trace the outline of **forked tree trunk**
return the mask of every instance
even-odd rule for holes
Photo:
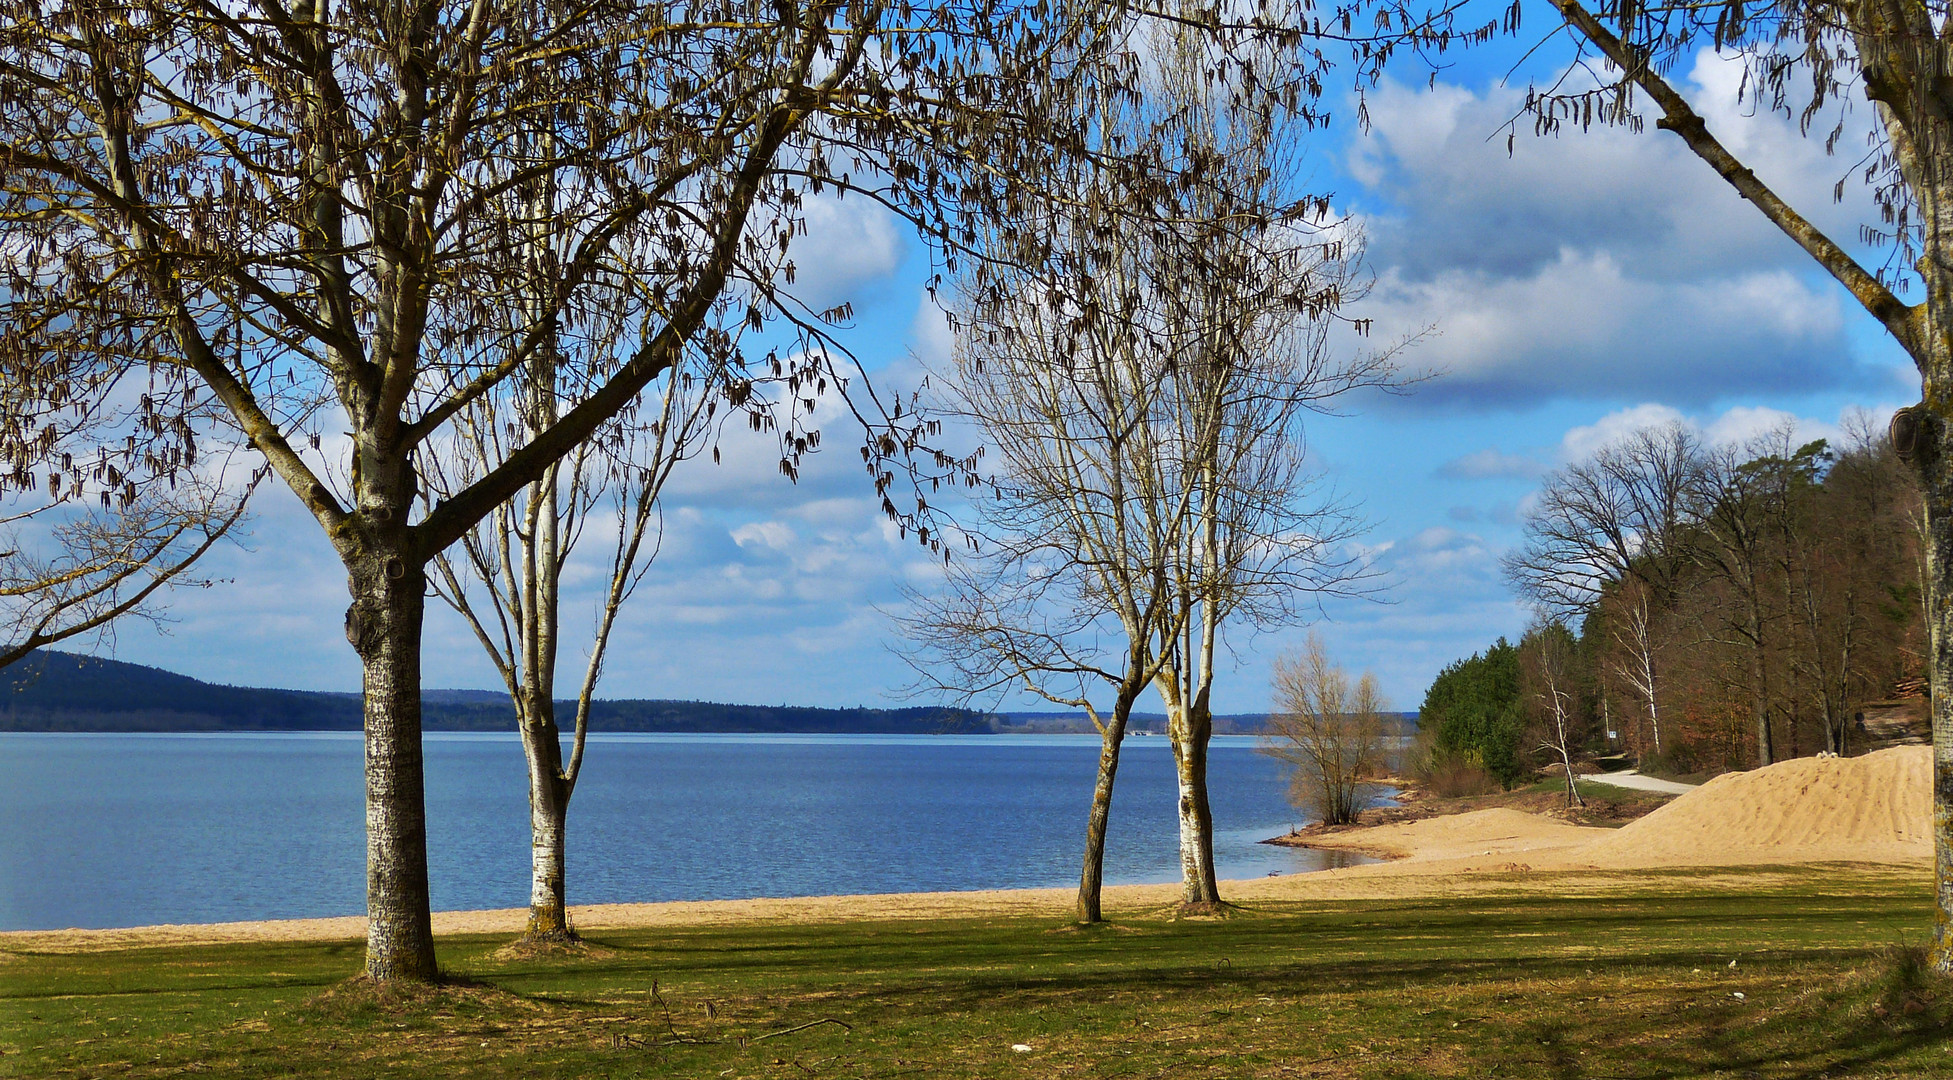
[[[430,915],[421,732],[421,638],[426,584],[422,566],[397,533],[393,544],[369,544],[359,557],[348,559],[353,602],[346,615],[346,634],[362,660],[364,697],[368,916],[366,975],[376,981],[433,981],[438,977]]]
[[[1101,899],[1105,842],[1121,749],[1131,711],[1132,701],[1130,695],[1121,695],[1102,733],[1102,745],[1088,826],[1076,908],[1077,921],[1083,925],[1102,921]]]

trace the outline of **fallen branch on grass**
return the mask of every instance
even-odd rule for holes
[[[828,1018],[823,1018],[791,1028],[773,1032],[754,1037],[751,1041],[755,1042],[779,1036],[788,1035],[826,1024],[837,1025],[851,1032],[852,1026],[836,1019]]]

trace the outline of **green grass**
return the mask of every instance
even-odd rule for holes
[[[1919,939],[1930,910],[1920,875],[1828,869],[1797,874],[1649,875],[1631,893],[1258,905],[1228,919],[1193,921],[1135,915],[1086,931],[1029,919],[882,921],[598,932],[588,956],[498,960],[499,939],[444,938],[441,961],[462,982],[435,990],[383,997],[347,981],[361,961],[357,942],[202,946],[77,953],[0,952],[0,1075],[27,1077],[169,1076],[482,1077],[1697,1077],[1953,1077],[1953,993],[1920,975],[1901,944]]]
[[[1674,795],[1620,787],[1595,781],[1585,777],[1576,777],[1576,786],[1582,797],[1590,800],[1601,799],[1626,802],[1631,801],[1660,805],[1672,800]],[[1513,789],[1513,793],[1564,796],[1565,782],[1563,778],[1550,777]]]

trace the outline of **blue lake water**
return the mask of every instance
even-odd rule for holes
[[[1075,885],[1098,750],[1093,736],[855,736],[593,735],[569,817],[568,900],[582,903]],[[0,734],[0,929],[94,927],[359,914],[365,906],[361,736],[350,733]],[[431,889],[436,910],[518,907],[527,904],[527,811],[522,753],[513,734],[434,733],[426,741]],[[1311,871],[1361,858],[1256,843],[1310,818],[1288,805],[1283,765],[1255,751],[1255,739],[1216,737],[1209,770],[1219,869],[1224,879]],[[1166,739],[1131,738],[1121,761],[1105,873],[1112,883],[1178,880],[1173,771]]]

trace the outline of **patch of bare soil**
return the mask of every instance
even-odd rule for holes
[[[579,937],[525,935],[495,950],[492,956],[498,960],[546,960],[563,958],[608,959],[618,955],[617,951],[588,941]]]
[[[510,1007],[534,1011],[538,1006],[516,994],[464,980],[450,980],[434,984],[399,981],[380,983],[361,975],[336,984],[307,1000],[304,1007],[314,1012],[339,1017],[365,1012],[378,1012],[389,1015],[443,1013],[468,1004],[489,1004],[497,1008]]]

